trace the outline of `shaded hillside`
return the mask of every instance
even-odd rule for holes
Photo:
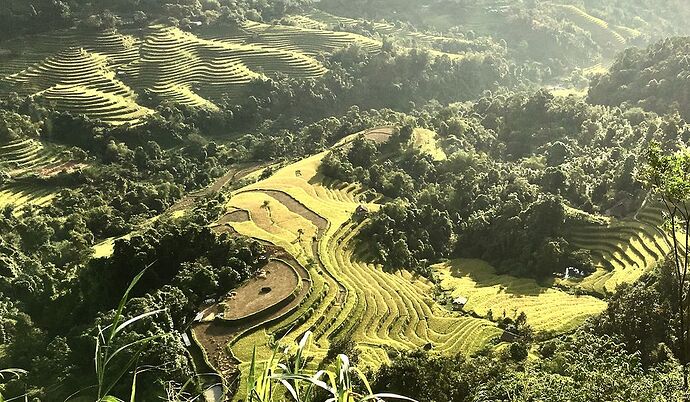
[[[685,118],[690,117],[690,39],[686,37],[678,37],[665,39],[644,49],[629,49],[620,54],[608,73],[594,79],[591,86],[588,97],[589,101],[597,104],[638,106],[646,110],[662,113],[678,112]]]

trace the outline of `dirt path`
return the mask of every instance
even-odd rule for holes
[[[262,167],[258,164],[242,164],[234,167],[230,169],[222,176],[217,179],[209,186],[187,195],[170,207],[166,212],[171,213],[188,209],[192,207],[196,202],[199,199],[210,194],[221,191],[224,187],[230,183],[241,179]]]

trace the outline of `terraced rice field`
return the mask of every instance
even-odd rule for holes
[[[67,86],[74,85],[88,86],[100,91],[111,93],[125,97],[133,95],[133,91],[120,81],[115,78],[113,73],[109,71],[107,58],[96,53],[91,53],[81,48],[68,48],[16,74],[8,76],[4,80],[7,84],[12,85],[19,94],[25,96],[40,92],[59,84]]]
[[[499,339],[503,332],[487,317],[490,309],[494,319],[504,316],[514,318],[523,311],[529,322],[537,331],[565,332],[577,327],[587,318],[603,311],[607,304],[597,296],[580,296],[530,280],[496,274],[490,266],[480,261],[460,260],[434,266],[441,279],[441,287],[455,296],[469,298],[465,312],[453,312],[434,301],[436,285],[405,271],[388,272],[370,262],[368,247],[354,240],[366,221],[366,216],[356,216],[356,209],[363,204],[372,212],[380,208],[376,202],[369,202],[359,186],[325,180],[317,171],[326,151],[282,168],[269,177],[234,191],[226,206],[227,214],[212,226],[216,231],[238,233],[258,240],[281,253],[302,279],[298,287],[293,280],[281,293],[295,295],[289,299],[280,297],[279,307],[253,311],[248,320],[240,323],[217,315],[222,312],[230,317],[240,310],[220,304],[211,308],[213,316],[204,313],[203,318],[192,330],[193,337],[201,345],[210,364],[228,379],[245,370],[255,345],[260,359],[269,359],[275,344],[294,344],[307,330],[313,333],[310,351],[314,367],[323,359],[332,343],[344,339],[353,339],[362,353],[361,364],[373,368],[388,360],[390,351],[426,347],[443,354],[471,354]],[[596,274],[579,281],[570,279],[559,284],[605,294],[613,290],[618,283],[636,280],[668,251],[664,236],[654,229],[659,222],[659,210],[646,207],[633,218],[624,221],[602,218],[600,224],[585,224],[572,228],[571,242],[594,251],[600,268]],[[436,149],[433,133],[418,130],[413,144],[430,153]],[[377,128],[363,133],[369,138],[383,140],[393,131],[389,128]],[[345,147],[360,134],[353,134],[335,146]]]
[[[355,45],[371,54],[380,52],[382,41],[352,33],[329,30],[322,24],[302,16],[305,26],[270,25],[249,21],[233,28],[209,30],[196,35],[173,27],[154,25],[135,36],[112,30],[97,32],[66,31],[49,36],[45,35],[28,38],[17,43],[0,43],[0,49],[10,53],[0,58],[0,97],[16,91],[20,96],[31,96],[60,110],[87,116],[110,125],[139,124],[154,111],[141,105],[140,95],[145,93],[159,99],[195,107],[216,108],[214,102],[222,99],[239,100],[245,95],[247,84],[280,74],[299,79],[314,79],[326,74],[326,70],[316,57]],[[402,31],[391,24],[375,23],[382,35],[406,35],[407,41],[428,43],[443,41],[445,38]],[[434,53],[454,58],[467,57],[461,54]],[[325,18],[326,14],[319,14],[312,17]],[[357,22],[344,19],[346,24]]]
[[[89,32],[83,32],[75,30],[50,33],[23,38],[14,39],[9,42],[0,43],[0,49],[6,49],[10,54],[0,59],[0,77],[11,75],[19,72],[49,57],[69,48],[82,48],[90,52],[106,56],[113,66],[125,65],[139,57],[138,38],[113,30]]]
[[[404,46],[413,47],[419,46],[432,49],[440,45],[449,38],[441,36],[406,30],[386,22],[367,22],[367,27],[373,29],[379,39],[387,37],[395,38],[401,41]],[[362,21],[345,17],[337,16],[321,11],[317,10],[303,15],[296,15],[290,16],[291,21],[301,27],[313,30],[320,30],[339,29],[333,33],[344,34],[340,29],[351,29],[362,23]],[[431,53],[437,56],[447,56],[454,59],[465,57],[464,54],[449,53],[431,49]],[[360,45],[363,40],[372,40],[360,35],[355,35],[360,38]],[[381,45],[381,41],[377,40],[379,49]],[[461,40],[453,39],[456,44]],[[470,45],[472,41],[467,40],[467,44]],[[367,48],[366,44],[363,48]]]
[[[558,10],[562,11],[567,17],[584,30],[591,32],[593,38],[601,47],[614,47],[619,48],[625,46],[629,39],[639,36],[639,32],[625,27],[614,27],[609,25],[609,23],[599,18],[592,16],[582,9],[573,5],[566,5],[554,4],[553,6]]]
[[[247,44],[300,53],[310,56],[315,56],[323,53],[327,54],[356,44],[368,53],[378,53],[381,49],[381,42],[364,36],[347,32],[337,32],[324,29],[316,29],[305,27],[282,25],[271,25],[250,21],[246,21],[235,29],[230,31],[221,32],[217,30],[209,31],[207,35],[224,43]]]
[[[375,32],[381,36],[389,36],[398,38],[410,43],[431,47],[449,39],[439,35],[433,35],[420,32],[406,30],[390,23],[384,22],[371,22],[367,21],[367,26],[370,26]],[[294,22],[302,26],[317,29],[328,29],[333,27],[352,28],[362,23],[362,21],[350,18],[340,16],[336,16],[319,10],[317,10],[304,15],[291,16]]]
[[[233,374],[237,360],[226,349],[227,344],[254,332],[262,333],[261,327],[278,320],[294,312],[310,294],[312,287],[309,272],[298,264],[294,259],[288,256],[284,259],[272,259],[264,268],[264,275],[250,279],[247,283],[229,295],[221,302],[202,311],[197,318],[192,330],[192,337],[203,349],[208,363],[227,378]],[[269,292],[262,291],[266,287],[271,288]]]
[[[505,317],[514,319],[524,311],[532,328],[537,331],[565,332],[576,328],[587,318],[600,313],[606,308],[606,302],[592,296],[576,296],[556,288],[541,286],[532,279],[520,278],[507,275],[497,275],[493,267],[480,260],[456,260],[431,267],[439,274],[442,290],[450,292],[452,298],[463,297],[468,299],[464,310],[473,312],[485,318],[491,309],[494,319]]]
[[[12,177],[18,177],[30,173],[35,173],[43,175],[50,175],[50,173],[73,167],[74,164],[65,161],[59,154],[59,150],[49,147],[37,140],[26,138],[22,138],[0,145],[0,163]]]
[[[0,43],[0,50],[6,50],[0,61],[0,97],[16,91],[20,96],[31,96],[60,110],[83,115],[114,125],[129,123],[135,126],[154,111],[141,105],[139,97],[142,93],[152,94],[156,98],[196,107],[216,108],[214,102],[221,99],[239,99],[245,95],[245,88],[251,82],[280,74],[299,79],[314,79],[326,74],[326,69],[314,56],[332,52],[355,44],[372,53],[380,51],[381,42],[355,34],[286,26],[276,26],[247,21],[235,29],[217,30],[198,36],[173,27],[154,25],[145,30],[137,37],[112,30],[88,33],[72,30],[49,36],[36,36],[16,43]]]
[[[646,272],[655,267],[671,250],[668,236],[658,229],[662,221],[661,210],[657,207],[644,206],[633,218],[621,220],[612,219],[606,224],[601,225],[593,224],[579,224],[571,228],[569,240],[576,246],[593,251],[598,268],[595,273],[581,280],[569,280],[563,283],[579,287],[585,290],[603,294],[615,292],[615,287],[622,283],[630,283],[635,281]]]
[[[240,320],[278,305],[282,302],[299,293],[301,289],[301,278],[298,272],[288,264],[278,260],[273,260],[266,265],[261,276],[254,279],[240,289],[244,294],[237,292],[224,302],[223,318],[230,320]]]
[[[49,204],[56,195],[55,190],[43,186],[39,186],[24,184],[13,184],[0,187],[0,208],[13,207],[13,212],[17,214],[21,212],[21,207],[28,205],[45,206]]]
[[[315,78],[324,74],[326,70],[320,63],[307,55],[291,51],[201,38],[176,28],[160,26],[152,26],[141,46],[141,58],[122,69],[122,74],[138,88],[146,88],[164,98],[195,106],[205,106],[186,91],[202,94],[212,99],[228,94],[239,93],[244,85],[267,74],[282,73],[295,78]]]
[[[57,192],[55,189],[41,185],[27,183],[27,179],[34,177],[48,178],[62,172],[70,172],[85,165],[71,161],[63,156],[61,150],[54,146],[49,146],[35,139],[29,138],[21,138],[0,145],[0,168],[13,179],[12,183],[0,187],[0,209],[9,206],[15,208],[15,213],[20,213],[22,206],[31,205],[44,206],[51,202]]]
[[[295,15],[291,17],[296,23],[315,29],[323,29],[331,27],[342,27],[351,28],[363,22],[360,20],[334,15],[320,10],[316,10],[302,15]],[[384,22],[371,22],[371,26],[378,32],[389,34],[397,32],[398,30],[394,25]]]
[[[152,111],[137,104],[135,92],[116,77],[115,73],[110,67],[110,60],[106,56],[80,48],[70,47],[31,66],[17,73],[7,76],[0,81],[0,87],[7,91],[17,92],[20,96],[34,96],[39,100],[55,106],[59,110],[80,114],[111,124],[131,123],[135,124]]]
[[[323,358],[331,342],[345,338],[355,340],[364,353],[362,358],[365,365],[376,367],[388,359],[387,349],[408,349],[428,345],[438,352],[448,354],[471,353],[485,346],[503,332],[490,321],[449,311],[436,303],[432,297],[434,284],[403,271],[395,273],[385,272],[382,267],[366,263],[367,250],[353,240],[364,223],[351,218],[360,204],[359,187],[352,185],[326,186],[316,171],[325,152],[283,168],[269,178],[236,191],[228,204],[228,210],[245,211],[250,220],[242,219],[236,222],[225,222],[237,232],[275,245],[291,254],[300,265],[308,269],[311,277],[311,289],[297,309],[278,321],[265,324],[230,340],[228,350],[241,362],[246,363],[255,343],[263,358],[269,358],[272,340],[282,338],[285,343],[297,340],[307,330],[314,332],[311,351],[317,360]],[[371,203],[366,206],[372,211],[379,207]],[[341,146],[356,137],[352,136],[341,142]]]
[[[470,260],[455,261],[434,266],[441,279],[441,287],[456,296],[469,298],[465,309],[475,315],[449,311],[433,300],[435,284],[404,271],[390,273],[369,262],[367,247],[354,240],[367,219],[353,219],[357,207],[363,204],[371,211],[377,210],[378,204],[365,202],[358,186],[328,182],[316,172],[325,152],[279,169],[273,176],[235,191],[227,206],[232,217],[218,223],[218,227],[229,226],[233,231],[276,246],[294,258],[297,264],[309,271],[309,292],[304,292],[298,305],[281,316],[255,322],[250,328],[217,338],[211,335],[220,331],[214,322],[206,323],[196,338],[220,340],[228,349],[220,349],[216,344],[208,354],[225,370],[230,370],[234,359],[244,371],[255,344],[261,358],[269,358],[275,342],[290,344],[310,330],[315,335],[310,349],[316,363],[324,357],[331,343],[343,339],[353,339],[361,351],[363,364],[374,368],[388,360],[389,349],[402,350],[424,346],[445,354],[471,353],[490,344],[503,333],[494,323],[486,318],[490,309],[495,319],[504,316],[514,318],[523,311],[535,330],[559,333],[572,330],[587,318],[603,311],[607,304],[599,298],[587,295],[579,296],[526,279],[497,274],[485,262]],[[602,225],[583,225],[572,230],[572,241],[595,251],[602,271],[577,283],[571,280],[560,284],[605,293],[623,281],[634,281],[666,252],[662,234],[654,232],[658,211],[647,208],[640,211],[636,219],[621,221],[606,220]],[[383,128],[372,129],[372,136],[381,135]],[[430,137],[421,135],[418,142],[426,144]],[[336,146],[346,146],[354,135]]]
[[[590,32],[594,40],[602,47],[607,47],[621,48],[641,35],[640,31],[626,27],[612,25],[605,21],[590,14],[586,11],[574,5],[550,3],[549,5],[555,16],[564,17],[586,31]],[[451,26],[461,26],[466,30],[489,34],[505,24],[505,19],[510,17],[507,3],[496,1],[490,6],[476,7],[466,6],[466,14],[459,20],[452,20]],[[386,22],[374,22],[366,21],[366,27],[374,32],[379,38],[388,37],[395,38],[411,46],[419,45],[431,48],[438,47],[448,39],[441,35],[428,34],[407,30]],[[291,16],[291,21],[305,28],[344,30],[353,29],[362,25],[365,21],[330,14],[316,9],[308,14]],[[449,24],[438,21],[438,26],[444,26]]]

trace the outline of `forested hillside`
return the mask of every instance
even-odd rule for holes
[[[630,107],[637,107],[663,114],[677,112],[684,118],[688,118],[688,110],[686,106],[690,95],[687,78],[689,73],[688,56],[688,51],[690,43],[686,37],[668,38],[645,49],[629,49],[620,55],[607,74],[597,78],[593,83],[589,93],[588,100],[593,103],[607,105],[620,105],[624,103]]]
[[[688,289],[690,172],[687,20],[690,8],[681,1],[408,0],[146,0],[7,0],[0,4],[0,401],[317,401],[414,400],[422,402],[471,401],[672,401],[688,399],[690,344]]]

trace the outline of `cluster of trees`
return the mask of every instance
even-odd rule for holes
[[[502,87],[518,87],[530,80],[527,73],[513,64],[500,52],[484,54],[480,53],[457,59],[437,55],[426,49],[416,49],[408,50],[394,46],[384,49],[381,53],[371,54],[354,45],[328,56],[322,60],[328,71],[322,78],[308,81],[279,76],[266,81],[255,81],[246,88],[247,98],[238,104],[231,102],[219,102],[233,131],[258,128],[277,129],[299,130],[305,125],[328,117],[347,113],[354,105],[361,110],[389,108],[400,111],[412,111],[418,105],[434,100],[446,104],[451,102],[469,100],[481,95],[486,90],[498,91]]]
[[[423,270],[427,262],[443,257],[458,256],[487,259],[502,272],[544,278],[571,265],[590,272],[593,268],[591,256],[574,248],[566,241],[569,222],[582,218],[567,212],[569,206],[594,214],[627,215],[637,208],[646,194],[635,178],[635,167],[642,164],[647,142],[656,140],[670,147],[688,137],[688,126],[676,115],[660,116],[637,109],[624,110],[591,105],[574,97],[560,98],[542,90],[529,94],[486,96],[475,102],[447,107],[432,105],[412,113],[387,144],[378,145],[361,137],[348,149],[333,150],[324,160],[320,170],[326,175],[344,181],[358,181],[384,195],[391,202],[374,215],[362,236],[373,240],[376,259],[405,267]],[[438,132],[438,144],[448,156],[446,160],[437,160],[409,145],[413,124]]]
[[[201,157],[191,154],[195,151],[186,148],[180,151],[164,152],[154,141],[131,149],[125,144],[109,140],[102,153],[104,165],[75,174],[70,187],[61,191],[55,202],[46,208],[55,214],[81,212],[87,220],[87,224],[97,238],[123,235],[133,229],[142,221],[162,213],[189,191],[200,188],[211,183],[212,179],[224,173],[223,164],[216,159],[221,150],[209,144],[199,147],[205,154]],[[213,151],[210,156],[206,151]]]
[[[75,229],[64,228],[56,221],[38,215],[24,218],[16,218],[6,214],[2,219],[2,249],[3,268],[0,277],[0,309],[3,313],[0,322],[1,334],[6,354],[0,357],[4,367],[24,367],[30,374],[7,385],[8,395],[28,393],[32,397],[62,400],[76,390],[84,389],[96,383],[93,373],[93,340],[100,326],[107,325],[132,278],[146,268],[145,274],[134,289],[134,294],[125,311],[125,320],[150,311],[163,310],[155,316],[141,321],[121,335],[118,342],[124,344],[133,340],[156,336],[139,357],[139,365],[157,368],[140,374],[141,383],[136,390],[145,401],[163,394],[162,382],[171,381],[183,384],[195,376],[194,363],[181,338],[203,301],[221,296],[241,283],[266,262],[266,252],[260,243],[237,237],[220,236],[193,220],[174,221],[164,220],[142,233],[116,241],[113,256],[91,261],[91,247],[83,242]],[[83,233],[88,233],[85,223],[71,214],[67,219]],[[126,383],[116,394],[126,394],[129,389]],[[21,263],[21,268],[12,264]]]
[[[12,111],[0,109],[0,142],[4,143],[16,140],[20,138],[38,138],[40,134],[40,126],[34,122],[27,116],[21,115]]]
[[[375,214],[365,229],[361,233],[361,237],[366,238],[373,243],[375,255],[378,261],[395,268],[412,268],[424,274],[429,274],[427,268],[429,262],[433,262],[449,255],[455,245],[456,235],[448,211],[439,211],[428,204],[418,207],[402,201],[394,201],[385,204],[380,211]]]

